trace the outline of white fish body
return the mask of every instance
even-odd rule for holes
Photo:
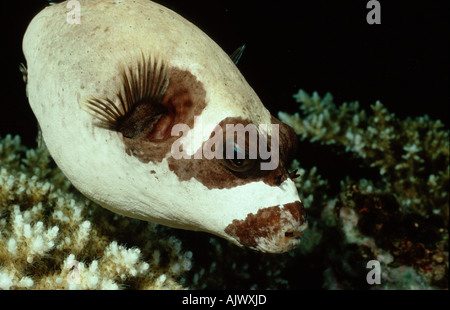
[[[226,53],[202,31],[179,15],[161,5],[145,0],[85,0],[80,0],[80,24],[71,24],[66,20],[71,11],[65,2],[45,8],[30,23],[23,40],[23,49],[27,63],[27,91],[30,104],[39,122],[45,143],[56,163],[77,189],[102,206],[117,213],[178,228],[205,231],[222,237],[238,245],[266,252],[284,252],[299,244],[301,234],[307,225],[297,190],[286,169],[296,138],[292,130],[272,117]],[[218,124],[225,130],[226,124],[279,124],[279,163],[275,169],[266,172],[247,168],[235,171],[234,162],[224,159],[174,159],[171,152],[174,142],[187,141],[185,136],[172,136],[175,124],[185,124],[192,129],[191,135],[197,138],[190,142],[191,149],[183,149],[190,155],[200,150]]]

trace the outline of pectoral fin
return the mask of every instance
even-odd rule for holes
[[[237,65],[237,64],[241,58],[245,49],[246,45],[244,43],[243,45],[236,49],[230,56],[230,57],[235,64]]]
[[[112,98],[91,98],[81,103],[82,108],[96,119],[98,126],[119,132],[125,137],[132,139],[151,135],[158,137],[158,132],[151,133],[156,130],[161,129],[163,124],[157,124],[164,119],[163,115],[167,114],[167,109],[161,102],[169,83],[168,70],[168,66],[165,60],[152,54],[147,55],[142,52],[136,60],[136,63],[129,66],[120,67],[121,87]]]

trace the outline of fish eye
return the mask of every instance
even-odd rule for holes
[[[257,161],[253,159],[249,159],[249,153],[238,146],[234,141],[233,143],[225,143],[224,148],[224,152],[228,148],[232,148],[233,152],[233,157],[228,159],[225,152],[224,157],[225,166],[230,170],[234,172],[246,172],[253,168]]]
[[[250,166],[250,161],[247,159],[228,159],[229,167],[231,169],[240,171]]]

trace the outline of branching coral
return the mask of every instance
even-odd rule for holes
[[[320,216],[311,219],[324,235],[326,231],[335,230],[339,233],[342,249],[330,249],[328,256],[330,265],[325,272],[325,287],[360,287],[368,283],[362,283],[364,267],[355,275],[356,266],[362,266],[371,259],[378,259],[383,266],[385,283],[384,288],[410,288],[447,287],[448,265],[449,169],[449,134],[440,121],[432,121],[427,116],[402,120],[391,113],[379,102],[372,106],[370,115],[360,108],[357,102],[336,106],[330,93],[321,99],[316,92],[311,96],[301,90],[294,97],[300,104],[300,112],[292,115],[280,111],[279,118],[293,127],[301,140],[318,143],[325,147],[336,144],[356,158],[360,158],[366,166],[378,169],[379,180],[363,179],[353,180],[348,176],[341,180],[341,194],[336,197],[323,197],[322,206],[316,204],[314,215],[320,212]],[[421,279],[420,284],[400,282],[399,275],[411,276],[411,272],[402,272],[406,269],[418,275],[411,278]],[[323,180],[311,190],[298,181],[299,192],[312,192],[317,194],[321,184],[328,184]]]
[[[449,154],[449,136],[443,125],[439,120],[433,121],[427,116],[402,120],[391,113],[379,102],[371,106],[372,113],[368,116],[365,111],[359,108],[359,102],[345,103],[338,107],[333,102],[332,96],[328,93],[322,100],[316,92],[311,97],[305,92],[301,90],[294,97],[300,104],[300,112],[293,115],[281,112],[279,114],[280,119],[293,127],[302,140],[317,141],[324,145],[340,145],[356,157],[362,158],[367,165],[378,169],[382,182],[377,186],[383,192],[393,192],[405,212],[417,212],[425,216],[432,214],[441,214],[448,225]]]
[[[291,166],[302,176],[295,181],[308,215],[309,226],[298,249],[282,255],[263,254],[240,249],[224,240],[202,233],[181,231],[116,215],[91,202],[78,193],[54,164],[45,149],[28,149],[21,145],[19,137],[0,139],[0,288],[9,289],[31,288],[88,289],[177,289],[182,288],[215,289],[352,288],[401,289],[448,288],[449,137],[441,122],[430,120],[427,116],[402,120],[391,113],[379,102],[372,106],[369,114],[355,103],[335,105],[330,94],[323,98],[300,91],[294,98],[301,104],[298,114],[279,113],[279,118],[293,127],[302,142],[350,155],[365,167],[377,173],[358,178],[351,175],[331,176],[319,166],[306,169],[302,165],[301,153]],[[375,259],[381,264],[381,284],[373,286],[366,281],[366,263]],[[346,165],[337,161],[335,165]]]
[[[183,273],[191,268],[192,252],[183,252],[179,239],[166,235],[164,227],[118,216],[101,208],[88,200],[76,191],[54,165],[45,149],[26,150],[20,143],[20,138],[7,136],[0,143],[0,288],[5,289],[30,288],[35,289],[111,289],[128,288],[151,289],[183,289]]]

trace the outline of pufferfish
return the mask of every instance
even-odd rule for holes
[[[30,105],[39,123],[45,144],[56,163],[75,187],[87,197],[103,207],[119,214],[176,228],[207,232],[221,237],[241,247],[272,253],[286,252],[298,245],[307,226],[306,216],[291,173],[286,170],[296,150],[297,137],[292,129],[272,116],[239,71],[233,59],[200,29],[173,11],[149,0],[81,0],[64,2],[47,7],[34,17],[24,34],[23,49],[27,65],[27,93]],[[272,155],[277,151],[278,160],[272,169],[262,169],[262,163],[268,161],[257,152],[256,157],[249,156],[250,142],[236,139],[237,133],[226,135],[228,125],[267,125],[266,142]],[[233,156],[196,156],[213,137],[222,138],[223,144],[215,144],[211,149],[216,155],[231,146]],[[183,154],[182,158],[173,156],[174,145],[181,140],[187,143],[178,148]],[[78,22],[73,22],[73,9],[78,9]],[[182,123],[186,131],[173,130]],[[270,149],[275,139],[277,150]]]

